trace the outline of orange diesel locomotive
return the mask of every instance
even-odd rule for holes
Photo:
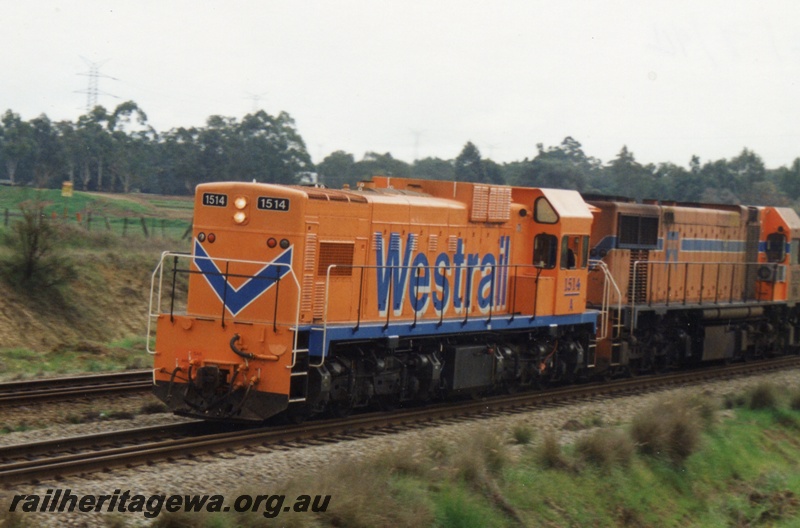
[[[239,182],[205,184],[197,186],[191,255],[165,253],[155,273],[150,314],[155,333],[155,393],[177,413],[228,420],[261,420],[282,412],[298,419],[324,410],[339,414],[373,403],[389,407],[408,401],[532,385],[544,380],[572,379],[593,363],[598,309],[585,307],[592,211],[576,191],[514,187],[376,177],[353,191]]]
[[[609,332],[614,338],[600,343],[598,353],[612,369],[649,371],[715,360],[747,359],[796,350],[800,336],[800,312],[796,306],[800,296],[800,218],[789,208],[647,202],[639,204],[623,199],[587,198],[596,211],[593,225],[591,258],[603,259],[613,277],[620,302],[609,323]],[[607,285],[600,275],[590,275],[589,304],[598,304]]]
[[[280,413],[297,420],[324,411],[338,416],[369,404],[389,408],[405,402],[520,388],[600,374],[618,374],[771,354],[797,345],[799,319],[795,301],[800,297],[800,219],[789,209],[645,203],[603,198],[586,201],[575,191],[377,177],[353,190],[243,183],[202,184],[196,190],[192,254],[165,253],[153,276],[149,332],[155,331],[155,392],[175,413],[221,420],[260,421]]]

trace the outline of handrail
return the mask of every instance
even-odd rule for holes
[[[633,264],[633,273],[631,279],[629,301],[631,312],[630,330],[632,334],[636,329],[638,312],[642,310],[642,305],[652,306],[654,302],[652,285],[646,285],[646,289],[643,302],[637,302],[637,284],[643,266],[647,272],[648,282],[652,279],[653,269],[657,265],[667,265],[667,289],[664,299],[658,302],[663,302],[665,306],[670,306],[670,302],[675,302],[677,306],[684,306],[692,304],[715,306],[721,304],[734,304],[734,290],[737,284],[735,280],[739,270],[743,270],[741,288],[736,302],[749,303],[762,302],[761,293],[757,283],[764,282],[771,283],[786,282],[775,278],[778,270],[786,265],[779,263],[751,262],[720,262],[664,261],[636,260]],[[679,266],[684,267],[684,282],[689,273],[690,267],[699,267],[700,285],[697,301],[689,300],[685,290],[682,300],[672,299],[671,283],[673,266],[677,271]],[[750,276],[755,288],[755,297],[748,298],[748,272],[752,269],[759,269],[765,266],[769,267],[773,270],[771,279],[765,280],[758,277],[756,272]],[[708,300],[704,298],[706,271],[707,267],[717,267],[713,279],[713,286],[714,290],[713,299]],[[720,298],[720,294],[723,290],[725,285],[720,285],[720,276],[725,266],[730,266],[730,281],[727,299]],[[775,300],[775,291],[773,287],[772,300]]]
[[[617,313],[616,323],[613,328],[616,332],[612,336],[612,338],[618,338],[621,327],[622,297],[619,287],[605,262],[599,260],[589,259],[589,270],[598,269],[602,271],[604,275],[603,289],[601,305],[601,329],[597,336],[598,341],[608,338],[609,305],[611,304],[611,289],[613,286],[617,301],[616,309]]]
[[[148,312],[146,351],[153,356],[157,352],[150,349],[150,340],[153,330],[152,322],[162,315],[161,307],[162,301],[163,279],[165,264],[168,258],[174,257],[175,273],[179,272],[187,274],[218,275],[229,277],[254,278],[254,275],[249,275],[229,273],[228,267],[231,263],[238,264],[248,264],[262,266],[270,265],[282,268],[287,268],[288,272],[282,275],[290,275],[296,288],[296,305],[294,325],[295,329],[299,327],[301,299],[301,287],[291,263],[271,262],[198,256],[187,253],[177,253],[164,251],[151,277],[151,288]],[[211,273],[190,269],[199,260],[206,260],[215,263],[224,263],[226,268],[225,272]],[[296,357],[298,334],[295,330],[293,338],[292,355],[292,362],[287,368],[293,368],[296,363]],[[178,259],[190,259],[189,268],[182,270],[177,269]],[[225,303],[223,299],[223,313],[219,316],[203,316],[215,320],[225,321]],[[277,328],[277,311],[273,316],[273,328]],[[277,284],[282,277],[280,273],[275,279]],[[172,297],[170,304],[174,304],[174,287]],[[276,298],[278,292],[276,283]]]
[[[436,284],[433,271],[442,267],[434,265],[425,266],[415,265],[398,266],[358,265],[330,264],[327,269],[326,274],[323,315],[322,322],[322,349],[319,363],[309,365],[316,368],[323,364],[327,355],[327,337],[329,324],[328,311],[330,299],[331,271],[335,268],[361,269],[362,275],[364,270],[373,269],[382,269],[389,273],[388,289],[386,299],[386,320],[383,327],[388,329],[391,319],[394,295],[402,295],[402,292],[394,292],[394,276],[395,270],[409,269],[426,269],[430,278],[429,282],[431,286]],[[534,318],[536,314],[536,301],[538,290],[538,281],[543,269],[534,265],[512,265],[508,264],[500,265],[484,265],[478,264],[469,266],[464,264],[458,272],[465,271],[464,300],[463,309],[465,313],[462,325],[469,321],[469,310],[473,308],[472,297],[475,289],[470,279],[475,270],[490,269],[490,286],[490,297],[491,301],[486,309],[488,313],[487,317],[484,321],[487,325],[491,325],[492,319],[495,315],[494,310],[498,305],[495,301],[497,294],[497,270],[506,270],[506,280],[512,279],[509,270],[524,269],[536,270],[536,276],[529,276],[535,281],[534,306],[530,309]],[[507,299],[504,305],[508,307],[508,313],[512,321],[516,313],[516,294],[517,280],[524,275],[514,274],[514,292],[513,299]],[[397,322],[406,322],[414,326],[419,311],[418,304],[413,304],[414,318]],[[434,311],[439,316],[438,325],[442,324],[444,314],[447,310],[447,305],[443,306],[441,310],[437,310],[434,304]],[[358,300],[358,310],[360,315],[364,299],[360,296]],[[360,317],[354,331],[361,325]],[[451,290],[450,295],[457,295],[455,291]],[[410,275],[408,281],[413,280]],[[432,288],[429,294],[433,294]]]

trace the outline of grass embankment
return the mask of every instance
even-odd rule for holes
[[[68,279],[55,286],[42,287],[40,283],[23,284],[8,272],[8,262],[14,261],[21,246],[12,242],[15,232],[11,227],[22,219],[14,216],[9,217],[9,228],[0,227],[0,340],[0,380],[148,367],[151,361],[144,346],[151,273],[164,249],[186,251],[189,243],[181,238],[191,217],[192,203],[189,199],[139,195],[100,195],[76,192],[72,198],[62,197],[59,191],[0,187],[0,209],[20,214],[19,205],[27,201],[44,207],[44,218],[54,228],[55,240],[48,256],[46,278],[52,268]],[[138,219],[141,215],[158,228],[146,238]],[[122,218],[136,218],[125,235],[114,224]],[[91,227],[85,221],[87,211],[95,211],[95,222]],[[111,231],[100,218],[110,218]],[[82,224],[75,221],[78,213],[84,214]],[[160,229],[162,219],[166,229]]]
[[[324,513],[281,512],[272,522],[277,526],[438,526],[442,527],[593,526],[799,526],[800,505],[800,398],[796,394],[791,403],[779,400],[773,387],[759,387],[749,395],[728,399],[724,412],[707,401],[683,399],[661,402],[635,417],[632,423],[622,428],[595,428],[572,445],[562,448],[552,436],[537,438],[534,429],[521,425],[503,436],[488,429],[464,438],[457,446],[441,441],[392,450],[358,462],[346,461],[290,482],[279,491],[271,487],[268,492],[285,494],[287,503],[301,495],[331,495],[330,505]],[[260,511],[234,515],[221,513],[161,515],[157,526],[258,526],[266,522]],[[239,492],[254,494],[266,492],[254,484],[228,494],[234,498]]]

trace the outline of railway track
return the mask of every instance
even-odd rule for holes
[[[527,411],[545,406],[592,400],[598,397],[611,398],[697,384],[716,379],[726,379],[774,370],[800,367],[800,357],[792,356],[769,361],[733,365],[722,368],[698,370],[660,376],[646,376],[603,383],[589,383],[550,390],[428,406],[386,413],[382,412],[365,413],[345,419],[322,420],[294,426],[275,426],[216,431],[204,422],[192,422],[173,426],[124,431],[78,439],[61,439],[33,444],[0,448],[0,482],[7,484],[33,482],[145,464],[244,448],[288,449],[323,442],[334,442],[394,433],[407,429],[429,427],[437,424]],[[119,445],[118,439],[123,439],[127,445]]]
[[[63,400],[129,392],[135,392],[149,390],[152,386],[152,370],[138,370],[133,371],[70,377],[29,380],[0,383],[0,406],[19,405],[48,401]]]

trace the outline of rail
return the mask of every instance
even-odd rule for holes
[[[360,436],[382,436],[404,430],[436,426],[451,420],[466,421],[496,416],[500,413],[516,414],[558,403],[568,405],[589,401],[596,402],[601,397],[615,397],[669,390],[682,385],[706,384],[711,379],[723,379],[798,367],[798,357],[791,356],[765,361],[760,361],[682,372],[659,376],[643,376],[604,383],[588,383],[481,399],[477,401],[463,400],[395,411],[366,413],[343,419],[320,420],[292,426],[273,426],[206,434],[201,431],[187,436],[180,430],[179,438],[141,442],[137,434],[132,434],[135,445],[102,447],[106,442],[96,441],[97,449],[81,453],[54,454],[44,446],[33,445],[33,453],[48,453],[40,458],[18,458],[18,454],[27,453],[29,446],[12,445],[0,448],[0,454],[9,453],[9,460],[0,464],[0,480],[6,485],[41,481],[52,482],[68,476],[172,460],[200,454],[244,449],[251,456],[255,446],[260,450],[273,450],[287,443],[318,444],[321,438],[327,442],[353,440],[353,432],[358,431]],[[73,440],[61,439],[67,448]],[[168,428],[185,429],[182,424]],[[86,442],[78,441],[82,447]]]

